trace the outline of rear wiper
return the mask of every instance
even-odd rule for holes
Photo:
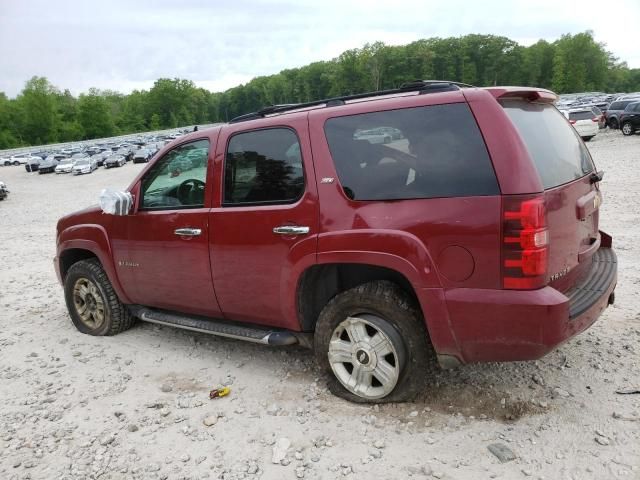
[[[597,171],[592,173],[591,174],[589,178],[590,178],[590,183],[594,183],[602,181],[605,172],[603,171]]]

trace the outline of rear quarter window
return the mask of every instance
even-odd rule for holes
[[[540,176],[544,188],[549,189],[573,181],[593,171],[594,167],[590,154],[578,134],[565,118],[554,106],[547,104],[540,104],[514,100],[502,102],[506,112],[518,130],[533,161]]]
[[[325,134],[340,181],[346,196],[353,200],[395,200],[424,198],[499,195],[498,183],[483,139],[469,107],[463,103],[402,109],[333,118],[325,122]]]

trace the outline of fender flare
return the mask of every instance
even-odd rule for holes
[[[61,258],[65,251],[72,249],[77,249],[89,251],[97,257],[100,262],[120,301],[126,304],[131,303],[120,283],[113,261],[112,249],[105,229],[102,225],[94,224],[83,224],[69,227],[60,233],[58,237],[57,257],[58,267],[62,277]]]

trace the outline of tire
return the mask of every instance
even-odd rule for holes
[[[317,363],[321,369],[329,375],[328,386],[332,394],[356,403],[375,403],[412,401],[422,390],[430,363],[431,349],[421,314],[407,294],[394,283],[387,281],[373,281],[340,293],[327,303],[319,316],[314,337],[314,349]],[[353,373],[356,369],[364,375],[360,383]],[[382,373],[388,380],[381,380],[377,379]],[[379,357],[380,352],[389,352]],[[378,343],[374,349],[372,342]],[[360,339],[355,342],[353,336]]]
[[[77,329],[83,333],[96,336],[111,336],[122,332],[128,329],[133,325],[135,318],[131,316],[126,306],[121,303],[100,263],[97,259],[90,259],[77,262],[70,267],[64,281],[65,300],[72,320]],[[83,305],[85,309],[81,310]]]
[[[582,137],[583,141],[588,142],[595,137],[593,136],[584,136],[586,137]]]
[[[618,129],[619,127],[618,121],[617,118],[614,117],[609,119],[609,127],[612,129]]]
[[[622,125],[621,130],[624,136],[629,136],[634,134],[634,129],[631,123],[632,122],[624,122]]]
[[[13,164],[15,166],[19,166],[20,164],[20,162],[18,161],[14,161]]]

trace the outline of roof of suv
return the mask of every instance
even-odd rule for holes
[[[376,101],[393,98],[426,94],[434,94],[459,91],[463,89],[478,88],[464,83],[440,80],[418,80],[413,82],[403,84],[398,89],[384,90],[319,100],[305,103],[275,105],[269,106],[257,111],[239,116],[229,120],[230,124],[260,119],[279,114],[307,111],[311,109],[335,107],[366,101]],[[550,103],[557,100],[558,96],[549,90],[532,87],[484,87],[483,90],[487,90],[496,98],[504,98],[515,97],[541,101]]]

